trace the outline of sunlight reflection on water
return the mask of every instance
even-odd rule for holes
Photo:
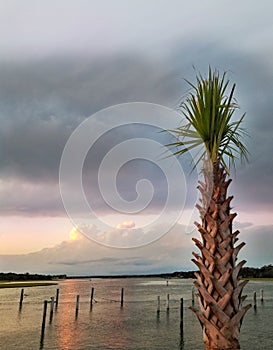
[[[54,310],[53,320],[49,324],[49,305],[48,307],[44,340],[41,350],[86,350],[90,349],[103,350],[113,349],[124,350],[199,350],[204,349],[200,326],[194,314],[187,308],[191,303],[191,296],[192,280],[171,279],[168,286],[165,280],[153,278],[105,279],[66,280],[59,283],[60,294],[58,308]],[[21,312],[19,307],[20,288],[0,290],[0,313],[1,317],[0,330],[0,347],[5,350],[38,349],[40,344],[40,337],[43,307],[43,300],[49,300],[56,292],[56,286],[44,286],[46,287],[25,288],[26,295]],[[247,314],[242,327],[241,338],[241,348],[247,350],[271,350],[273,346],[273,340],[271,328],[273,321],[273,282],[250,282],[245,291],[251,301],[254,289],[259,296],[259,289],[264,289],[264,304],[259,299],[256,313],[252,308]],[[183,340],[180,333],[180,297],[184,297],[184,321]],[[75,318],[76,295],[80,295],[79,317]],[[90,310],[90,294],[92,286],[95,290],[93,308]],[[125,292],[125,298],[124,307],[120,306],[121,286]],[[170,311],[166,310],[166,295],[170,293]],[[161,297],[160,314],[157,316],[157,296]]]

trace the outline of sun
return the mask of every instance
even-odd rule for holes
[[[69,236],[69,240],[73,240],[72,241],[76,240],[80,238],[80,235],[77,228],[75,227],[70,231]]]

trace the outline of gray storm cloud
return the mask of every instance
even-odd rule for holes
[[[236,94],[242,113],[246,112],[244,125],[250,135],[246,140],[250,153],[250,162],[246,165],[238,165],[236,173],[232,171],[233,182],[229,191],[235,195],[233,203],[235,211],[247,213],[253,223],[238,223],[247,246],[242,253],[246,255],[251,266],[272,263],[272,226],[255,227],[255,218],[259,216],[260,222],[273,208],[273,156],[272,129],[273,125],[272,14],[272,0],[264,0],[262,5],[258,2],[227,0],[180,1],[137,0],[95,1],[80,0],[76,2],[61,0],[50,2],[14,0],[0,3],[0,208],[2,216],[18,215],[31,217],[50,216],[66,216],[59,192],[59,165],[63,149],[70,135],[81,122],[98,111],[115,104],[139,101],[157,103],[175,109],[189,88],[183,78],[192,81],[198,72],[205,74],[209,65],[227,73],[231,80],[237,84]],[[67,242],[32,254],[12,256],[0,256],[0,265],[3,270],[61,273],[82,274],[98,273],[159,272],[163,270],[190,269],[191,245],[183,245],[183,227],[177,225],[175,231],[152,244],[138,249],[126,251],[112,250],[85,239]],[[109,213],[99,193],[96,178],[98,167],[107,150],[123,140],[138,136],[159,140],[166,144],[170,139],[140,125],[136,130],[130,127],[116,130],[106,138],[97,142],[87,156],[83,174],[83,184],[98,213],[102,215]],[[156,167],[144,161],[139,160],[124,165],[117,177],[117,187],[127,201],[136,197],[135,183],[143,176],[152,181],[157,192],[147,214],[152,214],[161,207],[166,197],[164,177]],[[192,208],[196,200],[196,177],[191,176],[189,159],[182,159],[189,189],[186,208]],[[118,232],[106,232],[112,240]],[[5,239],[5,233],[0,232],[0,238]],[[109,177],[114,175],[109,166]],[[94,233],[105,234],[97,229]],[[9,222],[17,229],[14,221]]]
[[[94,112],[113,104],[131,101],[147,101],[163,104],[176,109],[181,95],[187,91],[188,87],[181,77],[187,77],[194,74],[194,70],[181,60],[184,46],[174,52],[172,58],[163,65],[153,66],[149,60],[125,55],[120,55],[113,58],[105,57],[99,60],[90,60],[79,58],[61,58],[25,63],[0,64],[1,121],[0,138],[0,172],[2,181],[12,180],[16,189],[23,182],[33,182],[40,183],[41,191],[37,193],[37,198],[25,196],[26,202],[23,206],[31,211],[36,207],[41,211],[48,205],[43,203],[42,188],[47,188],[47,193],[52,192],[52,198],[56,198],[56,202],[51,204],[52,212],[62,211],[55,194],[58,177],[59,163],[64,146],[71,133],[79,123]],[[273,190],[271,184],[273,168],[272,158],[273,150],[271,133],[272,125],[271,111],[273,110],[272,89],[272,73],[266,65],[261,65],[261,57],[250,57],[238,52],[227,52],[219,48],[209,51],[204,51],[201,58],[194,57],[194,46],[186,48],[189,56],[201,69],[208,63],[220,62],[225,67],[232,67],[231,77],[238,83],[237,96],[242,108],[242,113],[246,110],[245,126],[250,136],[247,140],[251,152],[250,163],[245,166],[238,166],[236,181],[234,188],[240,201],[251,205],[250,200],[254,198],[253,209],[257,203],[272,207]],[[95,165],[105,152],[105,145],[101,144],[101,149],[96,149],[97,154],[92,161]],[[123,130],[112,135],[117,140],[128,136],[128,131]],[[151,131],[140,130],[148,137],[152,137]],[[8,208],[15,208],[17,203],[9,203]],[[106,146],[110,147],[114,139],[110,138]],[[4,211],[8,211],[3,200],[1,204]],[[130,130],[129,136],[134,138],[134,131]],[[256,181],[259,177],[263,181]]]

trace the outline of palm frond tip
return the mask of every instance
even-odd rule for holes
[[[179,107],[185,119],[186,123],[173,131],[178,141],[169,145],[177,148],[175,155],[184,154],[188,150],[203,146],[207,157],[213,162],[219,160],[221,164],[227,168],[227,163],[234,164],[235,159],[247,160],[248,156],[248,152],[242,140],[246,133],[241,124],[245,115],[244,113],[239,119],[234,120],[234,113],[239,107],[234,97],[235,87],[233,83],[229,92],[228,89],[230,85],[230,81],[226,78],[226,71],[221,76],[217,70],[212,71],[210,67],[207,79],[200,75],[196,76],[196,85],[188,81],[186,82],[190,85],[191,90]]]

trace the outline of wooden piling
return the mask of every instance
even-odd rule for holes
[[[21,310],[22,307],[24,295],[24,289],[21,289],[20,299],[19,303],[19,307]]]
[[[124,299],[124,288],[122,288],[121,291],[121,307],[123,307]]]
[[[183,298],[181,298],[180,301],[180,341],[181,349],[183,349],[184,342],[183,337],[183,321],[184,313]]]
[[[94,288],[93,286],[91,290],[90,305],[90,309],[91,311],[93,306],[94,292]]]
[[[56,295],[55,308],[57,309],[58,308],[59,296],[59,288],[57,288],[56,291]]]
[[[262,288],[260,291],[260,299],[262,303],[264,300],[264,292]]]
[[[193,306],[195,301],[194,298],[194,293],[195,291],[193,286],[192,288],[192,304]]]
[[[53,318],[54,304],[54,297],[51,297],[50,306],[50,314],[49,323],[51,323]]]
[[[183,304],[183,298],[181,298],[180,301],[180,321],[182,325],[183,328],[183,316],[184,311],[183,307],[184,309]]]
[[[79,308],[80,295],[77,295],[76,300],[76,308],[75,315],[77,319]]]
[[[157,313],[159,316],[160,312],[160,296],[158,296],[157,299]]]
[[[166,306],[166,310],[168,314],[169,312],[169,297],[170,297],[168,293],[167,295]]]
[[[257,306],[257,300],[256,291],[254,291],[253,296],[254,309],[256,310]]]
[[[40,341],[42,345],[43,343],[44,338],[45,326],[46,322],[47,306],[47,300],[44,301],[43,316],[42,321],[41,332],[41,336]]]

